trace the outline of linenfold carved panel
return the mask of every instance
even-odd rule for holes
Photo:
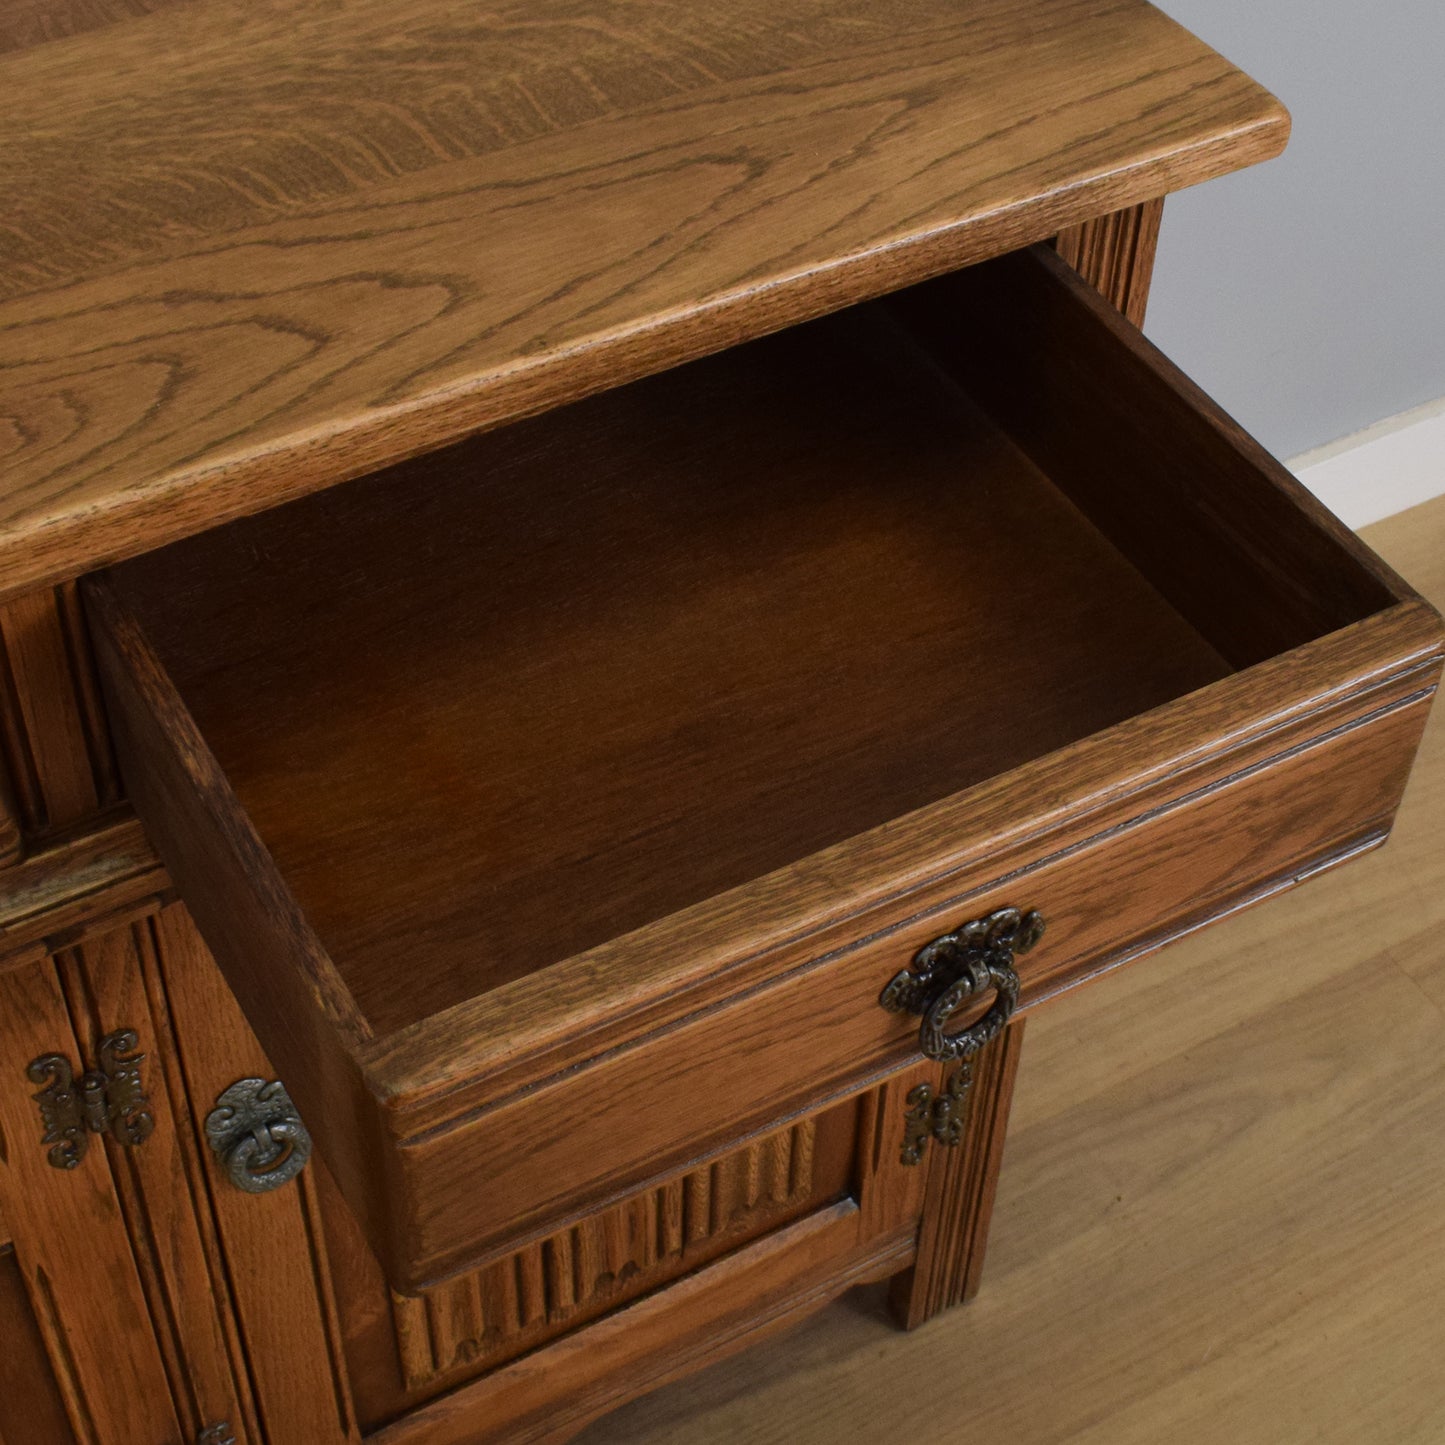
[[[649,1274],[661,1275],[696,1249],[783,1213],[813,1192],[816,1119],[809,1118],[758,1140],[706,1166],[618,1204],[496,1262],[417,1296],[391,1295],[404,1379],[409,1389],[418,1389],[441,1375],[502,1353],[521,1336],[595,1312],[611,1298],[640,1293]]]

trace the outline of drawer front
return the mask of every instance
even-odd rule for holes
[[[663,1172],[674,1160],[706,1152],[737,1131],[859,1087],[919,1052],[919,1021],[883,1010],[879,992],[925,943],[1003,905],[1039,910],[1048,927],[1041,941],[1018,961],[1025,1005],[1082,976],[1152,949],[1173,936],[1383,837],[1402,790],[1429,699],[1409,700],[1052,857],[1042,857],[1005,878],[963,893],[900,926],[827,956],[781,980],[481,1113],[466,1124],[401,1144],[397,1164],[416,1189],[402,1205],[412,1220],[409,1237],[438,1271],[470,1251],[491,1248]]]

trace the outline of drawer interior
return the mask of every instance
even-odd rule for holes
[[[1013,257],[888,301],[865,305],[532,419],[121,565],[110,574],[371,1031],[383,1035],[713,896],[1215,681],[1261,655],[1326,632],[1390,602],[1384,586],[1350,557],[1307,537],[1299,513],[1229,516],[1211,532],[1171,498],[1155,473],[1220,507],[1202,459],[1150,421],[1144,444],[1087,393],[1135,405],[1128,377],[1041,335],[1037,297],[1057,291],[1047,259]],[[1068,359],[1063,374],[1044,378],[1050,346]]]

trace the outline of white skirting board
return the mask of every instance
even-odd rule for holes
[[[1445,400],[1444,396],[1290,460],[1288,465],[1301,482],[1354,530],[1445,493]]]

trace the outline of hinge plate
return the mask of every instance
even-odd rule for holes
[[[136,1031],[126,1028],[104,1035],[97,1050],[98,1065],[77,1079],[68,1057],[54,1052],[32,1060],[26,1074],[32,1083],[43,1086],[33,1096],[39,1106],[43,1128],[41,1144],[48,1147],[48,1160],[52,1167],[67,1170],[77,1168],[87,1152],[90,1134],[108,1133],[119,1143],[133,1147],[145,1141],[154,1129],[154,1118],[141,1082],[140,1067],[147,1055],[135,1052],[138,1042]]]

